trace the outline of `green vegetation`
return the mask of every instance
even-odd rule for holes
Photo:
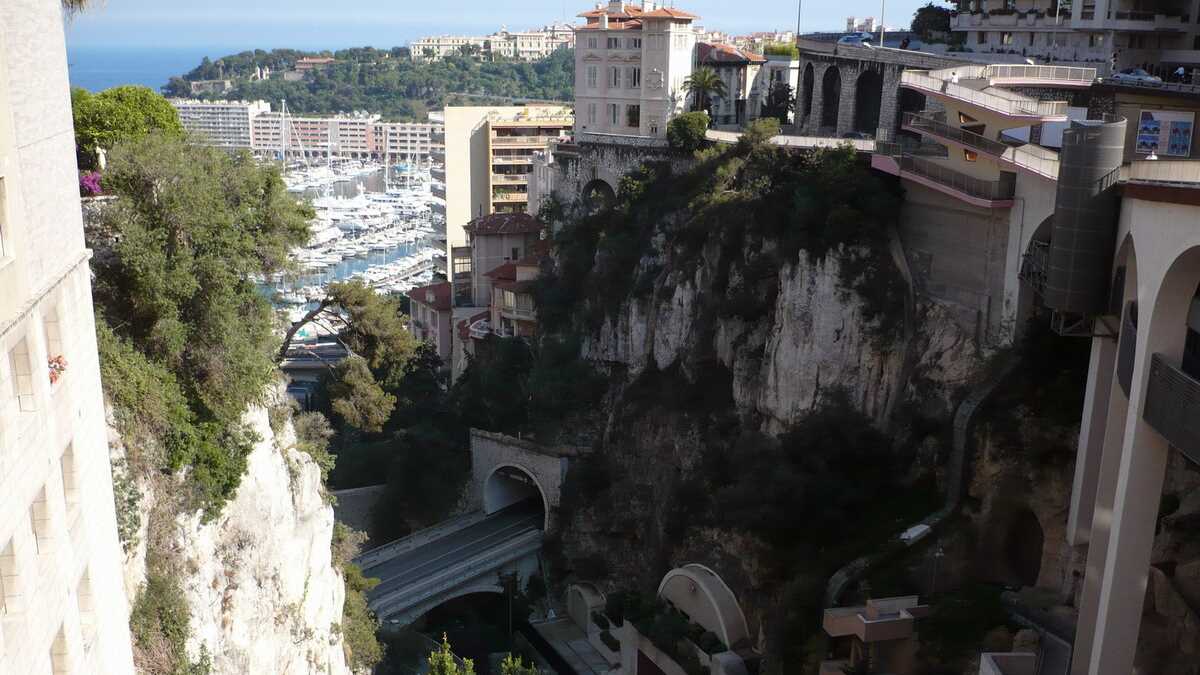
[[[915,11],[910,27],[923,41],[944,40],[950,36],[950,26],[951,10],[946,7],[935,5],[931,1]]]
[[[135,655],[139,671],[151,675],[208,675],[211,667],[207,654],[203,653],[197,662],[190,661],[186,651],[186,643],[189,633],[190,614],[186,599],[176,577],[162,572],[154,567],[150,567],[145,584],[139,591],[132,607],[130,617],[130,626],[134,641]]]
[[[342,566],[346,590],[341,627],[345,650],[349,664],[355,672],[368,672],[383,659],[383,650],[375,635],[378,625],[376,618],[367,605],[366,593],[380,583],[378,579],[364,577],[360,568],[346,561]]]
[[[175,108],[161,96],[146,87],[127,85],[110,88],[95,95],[79,87],[71,90],[72,111],[76,136],[77,161],[80,169],[97,169],[98,149],[110,150],[120,143],[141,138],[153,133],[176,136],[183,135],[183,129]]]
[[[153,470],[188,474],[188,504],[213,518],[238,485],[253,439],[242,425],[241,416],[249,404],[259,401],[274,372],[274,312],[249,279],[251,273],[280,269],[290,247],[307,240],[310,211],[288,196],[276,168],[259,166],[249,157],[191,145],[173,135],[153,134],[114,146],[104,183],[117,200],[106,207],[97,226],[89,230],[89,245],[103,252],[94,259],[95,299],[102,315],[98,327],[105,385],[128,444],[145,451],[131,455],[132,467],[139,476]]]
[[[429,675],[474,675],[475,671],[473,661],[469,659],[462,660],[455,657],[451,650],[447,637],[445,633],[439,650],[431,653],[428,659],[430,670]]]
[[[796,102],[791,85],[785,81],[781,81],[772,84],[767,99],[764,103],[761,112],[763,117],[768,117],[777,119],[781,125],[787,123],[788,115],[794,110]]]
[[[539,675],[540,671],[532,665],[526,665],[523,658],[509,653],[505,657],[501,663],[501,675]]]
[[[710,121],[708,114],[702,111],[695,111],[676,116],[668,123],[667,134],[668,142],[672,148],[688,152],[693,152],[703,147],[706,139],[705,135],[709,127]]]
[[[794,43],[781,42],[783,43],[771,43],[765,46],[764,53],[767,56],[777,56],[788,57],[795,59],[799,57],[799,49]]]
[[[236,86],[229,92],[201,95],[205,98],[264,99],[278,111],[281,99],[286,99],[290,110],[297,113],[324,114],[360,110],[376,111],[388,119],[424,121],[428,110],[439,110],[445,106],[532,100],[569,101],[573,99],[574,55],[572,50],[561,50],[538,62],[483,62],[461,54],[433,63],[412,62],[405,48],[382,50],[365,48],[332,52],[337,62],[309,72],[301,81],[285,81],[282,76],[301,56],[330,54],[282,50],[245,52],[212,61],[207,60],[181,78],[173,78],[163,91],[171,96],[191,96],[189,81],[207,79],[233,79]],[[250,81],[249,77],[256,66],[270,67],[271,79]]]
[[[953,662],[966,656],[981,644],[986,633],[994,628],[1007,625],[1010,620],[1001,600],[1001,588],[984,585],[973,585],[953,593],[942,595],[934,605],[932,613],[920,622],[921,647],[922,657],[945,663]]]
[[[716,97],[723,97],[727,95],[725,83],[714,69],[702,67],[695,70],[683,81],[683,88],[690,96],[694,97],[693,109],[707,111],[711,110],[711,98]]]

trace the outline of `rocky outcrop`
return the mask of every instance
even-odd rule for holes
[[[294,436],[290,423],[282,424],[277,433],[272,430],[266,408],[249,411],[245,421],[261,439],[248,458],[248,468],[236,493],[216,519],[204,523],[199,512],[176,516],[153,546],[166,546],[185,574],[179,582],[190,611],[188,650],[194,660],[204,651],[211,660],[213,674],[271,673],[349,675],[340,632],[344,594],[343,580],[330,559],[334,516],[324,491],[320,470],[307,456],[293,449]],[[146,575],[146,542],[155,537],[146,531],[156,504],[165,500],[163,484],[142,483],[140,543],[126,561],[126,585],[131,605]]]

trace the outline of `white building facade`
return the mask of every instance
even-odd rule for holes
[[[118,537],[90,288],[90,277],[79,201],[61,3],[48,0],[8,0],[0,27],[0,530],[0,673],[133,673],[129,612],[123,586],[122,552]]]
[[[252,143],[252,123],[257,116],[270,110],[269,104],[264,101],[208,101],[189,99],[177,99],[170,101],[176,110],[185,129],[211,145],[230,148],[250,148]]]
[[[450,56],[462,53],[466,49],[474,55],[488,60],[509,59],[524,61],[534,61],[546,58],[559,49],[574,47],[574,33],[571,26],[564,24],[551,24],[536,30],[511,32],[504,28],[496,33],[485,36],[430,36],[413,41],[410,45],[411,60],[421,62],[438,61]]]
[[[615,1],[579,15],[588,22],[576,28],[576,130],[578,139],[580,132],[665,137],[668,119],[684,110],[687,97],[683,83],[692,73],[694,52],[698,34],[693,24],[697,16],[646,0],[635,6]]]

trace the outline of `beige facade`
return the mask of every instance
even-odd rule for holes
[[[454,261],[453,248],[467,246],[466,224],[475,218],[496,213],[524,213],[529,201],[528,189],[534,153],[545,150],[548,144],[568,137],[573,124],[572,112],[569,107],[528,105],[504,107],[449,107],[445,109],[445,181],[447,260]]]
[[[79,202],[62,17],[59,3],[42,0],[10,0],[0,27],[0,494],[0,673],[133,673],[133,665],[117,529],[90,291],[90,279]]]
[[[576,68],[575,72],[576,132],[665,137],[667,121],[685,109],[687,98],[683,82],[691,75],[698,32],[693,24],[697,16],[647,0],[633,5],[614,0],[596,9],[579,14],[588,21],[576,29]]]
[[[559,49],[574,47],[574,35],[570,26],[562,24],[552,24],[537,30],[511,32],[505,29],[488,36],[435,36],[418,39],[410,44],[411,57],[414,61],[425,62],[438,61],[448,56],[459,54],[466,48],[481,58],[492,60],[499,59],[511,59],[523,61],[535,61],[548,57]]]
[[[270,110],[269,104],[264,101],[208,101],[188,99],[172,99],[171,103],[177,111],[184,129],[203,141],[216,146],[231,148],[250,148],[252,144],[252,122],[257,116]]]

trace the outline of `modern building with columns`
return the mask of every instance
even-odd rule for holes
[[[128,607],[122,581],[122,552],[117,533],[105,412],[102,397],[90,287],[89,254],[84,245],[61,6],[59,0],[6,0],[0,28],[0,673],[133,673]]]

